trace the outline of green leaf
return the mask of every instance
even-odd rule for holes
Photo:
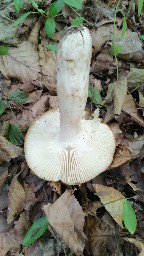
[[[36,241],[39,237],[43,235],[43,234],[46,230],[48,227],[48,222],[46,217],[41,217],[41,218],[34,222],[30,228],[29,229],[24,239],[23,238],[22,245],[24,246],[28,246]]]
[[[95,104],[99,104],[99,106],[102,102],[102,98],[98,90],[94,87],[93,90],[93,101]]]
[[[96,104],[101,105],[102,101],[102,98],[98,90],[97,89],[97,88],[89,86],[88,91],[88,97],[90,97],[91,101],[92,101]]]
[[[0,115],[4,113],[7,107],[7,103],[1,99],[0,100]]]
[[[122,53],[122,49],[120,45],[118,44],[112,44],[111,49],[111,54],[113,55],[117,55],[121,53]]]
[[[12,27],[13,25],[13,27],[18,25],[24,21],[31,13],[32,12],[27,12],[25,13],[13,23]]]
[[[121,34],[121,38],[123,38],[126,32],[127,28],[127,24],[126,17],[124,17],[123,21]]]
[[[48,18],[45,23],[45,30],[48,37],[51,38],[53,37],[55,30],[55,22],[53,18]]]
[[[50,7],[49,12],[50,17],[53,17],[57,15],[62,9],[64,5],[64,1],[62,0],[57,0],[57,1],[53,3]]]
[[[143,0],[138,0],[138,16],[140,16],[142,12],[143,4],[144,4]]]
[[[90,87],[88,87],[88,97],[92,99],[92,88]]]
[[[10,100],[14,100],[16,102],[22,104],[20,103],[25,103],[27,101],[28,97],[28,95],[29,95],[27,91],[23,91],[17,90],[18,91],[13,91],[9,93],[8,98]]]
[[[14,4],[16,12],[19,13],[20,10],[22,6],[22,0],[14,0]]]
[[[140,38],[143,42],[144,40],[144,35],[141,35]]]
[[[123,219],[125,227],[126,227],[131,234],[134,234],[136,229],[137,223],[137,221],[135,213],[129,202],[125,199],[123,205]]]
[[[58,49],[58,45],[54,45],[50,44],[45,47],[52,51],[57,51]]]
[[[73,26],[78,26],[83,24],[84,18],[82,17],[78,17],[74,19],[73,19],[71,23]]]
[[[34,1],[32,0],[31,3],[32,1],[32,5],[39,13],[44,14],[46,12],[44,10],[40,9],[39,8],[38,4]]]
[[[82,0],[64,0],[65,3],[70,6],[80,10],[82,9]]]
[[[23,143],[23,135],[19,127],[16,126],[12,124],[10,124],[9,127],[9,131],[8,138],[10,142],[16,145],[22,145]]]
[[[9,48],[5,46],[1,45],[0,46],[0,55],[7,55],[8,54]]]

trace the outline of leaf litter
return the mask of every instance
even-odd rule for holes
[[[1,225],[0,234],[0,255],[21,255],[30,256],[35,255],[46,256],[48,250],[50,255],[88,255],[101,256],[138,255],[143,255],[143,241],[144,237],[142,233],[143,228],[144,172],[143,168],[144,162],[143,148],[144,144],[143,128],[144,124],[144,75],[143,62],[144,56],[143,43],[139,37],[144,31],[141,17],[137,17],[137,9],[132,5],[127,20],[128,28],[123,38],[120,37],[122,30],[122,20],[121,15],[116,15],[115,42],[120,45],[122,51],[117,56],[118,61],[117,65],[114,58],[111,54],[111,48],[113,41],[113,28],[115,1],[102,1],[96,0],[90,4],[89,1],[83,1],[83,16],[93,25],[89,27],[91,31],[93,43],[93,53],[90,77],[90,87],[95,89],[96,93],[88,99],[86,109],[88,116],[94,111],[103,123],[107,123],[115,134],[117,148],[114,157],[113,162],[107,171],[95,178],[92,182],[71,188],[59,182],[46,182],[33,175],[26,164],[23,151],[23,142],[18,146],[9,141],[9,125],[16,125],[21,131],[23,137],[32,122],[39,116],[51,108],[58,108],[58,101],[56,93],[56,53],[48,50],[46,46],[50,44],[58,44],[65,30],[64,23],[69,27],[70,21],[77,17],[66,5],[62,12],[65,16],[57,17],[56,26],[57,30],[52,40],[48,39],[43,28],[43,19],[35,14],[31,15],[19,25],[19,28],[11,26],[13,22],[10,16],[11,12],[15,14],[15,19],[25,12],[24,8],[31,12],[31,4],[27,1],[23,1],[21,13],[16,13],[14,6],[11,2],[2,5],[0,12],[0,43],[8,45],[8,54],[0,56],[0,163],[0,200],[1,204],[0,221]],[[47,216],[50,226],[38,240],[28,247],[21,247],[21,243],[32,224],[43,216]],[[138,224],[135,235],[130,235],[123,224],[123,201],[126,197],[136,214]],[[19,103],[7,96],[15,91],[28,92],[29,96],[25,102],[21,97]],[[121,1],[126,13],[129,6],[129,1]],[[119,70],[119,80],[117,80],[116,73],[117,66]],[[49,8],[51,1],[46,1],[45,5]],[[39,5],[41,1],[34,1]]]

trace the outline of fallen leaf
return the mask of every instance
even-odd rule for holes
[[[81,207],[75,197],[71,193],[70,191],[66,190],[52,205],[50,204],[44,206],[44,210],[47,217],[48,221],[60,237],[71,250],[77,255],[82,255],[85,243],[85,236],[83,232],[84,220],[84,214]]]
[[[8,175],[8,167],[6,166],[0,166],[0,190],[4,185]]]
[[[120,145],[117,146],[119,147],[117,147],[114,155],[112,164],[111,164],[110,168],[115,168],[123,164],[132,159],[132,156],[129,148],[129,144],[128,144],[129,142],[125,139],[123,139]]]
[[[132,238],[125,238],[125,240],[133,244],[137,247],[138,247],[138,248],[140,251],[141,252],[137,255],[139,256],[143,256],[144,254],[144,243],[143,242],[138,240],[137,238],[137,240]]]
[[[132,120],[139,124],[140,126],[144,127],[144,120],[138,112],[138,111],[135,105],[132,95],[128,94],[130,95],[127,95],[124,103],[122,109],[124,112],[130,115]]]
[[[144,135],[142,135],[132,141],[129,142],[129,149],[131,153],[133,159],[139,156],[140,153],[144,145]]]
[[[32,107],[29,111],[29,119],[32,121],[36,119],[38,117],[44,113],[48,110],[49,102],[49,96],[47,95],[43,95]]]
[[[56,88],[57,88],[56,85],[56,56],[55,52],[49,51],[41,45],[39,45],[39,54],[40,60],[39,62],[41,67],[42,77],[42,81],[41,81],[44,86],[48,89],[51,94],[57,93],[55,92],[57,91]]]
[[[142,69],[132,68],[128,74],[127,77],[128,83],[128,87],[135,86],[133,87],[138,87],[139,85],[139,83],[143,83],[144,79],[144,69]]]
[[[4,137],[0,135],[0,163],[2,163],[4,161],[9,162],[12,158],[16,158],[17,157],[21,154],[22,150],[20,147],[14,145],[5,138]]]
[[[125,198],[124,197],[119,191],[114,189],[113,187],[109,187],[97,184],[93,184],[93,186],[96,192],[96,194],[100,199],[105,208],[110,214],[117,223],[123,228],[123,223],[122,225],[123,217],[123,203]]]
[[[27,216],[25,212],[22,212],[20,215],[19,219],[13,223],[16,225],[14,226],[15,234],[17,237],[17,242],[18,240],[20,244],[24,238],[25,234],[26,234],[28,229],[29,229],[30,225],[30,221],[29,221]]]
[[[31,43],[27,41],[24,41],[20,44],[19,44],[17,48],[11,47],[9,51],[8,55],[0,57],[0,70],[5,77],[9,78],[13,78],[23,82],[32,82],[38,84],[38,80],[40,79],[40,69],[38,61],[38,56],[37,51],[35,51]]]
[[[19,213],[23,208],[23,204],[25,200],[25,192],[22,186],[17,180],[17,178],[19,174],[15,176],[11,183],[8,196],[9,201],[8,204],[8,213],[7,220],[9,224],[14,219],[15,215]]]
[[[13,255],[15,255],[15,254],[20,248],[20,244],[18,240],[17,242],[17,236],[16,238],[14,230],[9,230],[9,232],[6,232],[0,233],[0,254],[1,256],[5,256],[7,252],[11,251],[11,254],[14,253]]]
[[[110,125],[109,123],[109,128],[112,130],[115,137],[116,142],[116,146],[117,146],[122,142],[123,136],[122,131],[120,129],[118,124],[116,123],[111,123]]]
[[[144,97],[141,93],[140,91],[139,94],[139,106],[143,108],[144,108]]]
[[[85,232],[88,238],[85,250],[86,251],[86,255],[99,256],[99,255],[104,256],[109,255],[113,255],[114,247],[113,238],[113,234],[114,230],[111,227],[111,226],[97,218],[89,215],[89,216],[86,217],[86,221]]]
[[[103,102],[103,105],[107,104],[105,103],[110,103],[114,98],[114,115],[119,116],[120,114],[124,103],[127,95],[127,78],[124,78],[120,80],[120,81],[109,84],[109,89],[108,87],[107,95]]]

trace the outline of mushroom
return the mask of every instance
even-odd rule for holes
[[[25,143],[25,155],[27,163],[33,172],[38,176],[43,179],[51,181],[56,181],[60,180],[64,183],[72,185],[73,184],[80,184],[90,180],[107,169],[110,165],[113,159],[113,155],[115,150],[115,141],[114,136],[110,128],[105,124],[100,123],[97,119],[89,120],[85,120],[83,116],[87,98],[89,79],[90,66],[92,47],[92,42],[89,30],[83,26],[79,27],[71,27],[67,32],[60,43],[57,55],[57,88],[59,103],[59,109],[50,110],[33,123],[26,136]]]

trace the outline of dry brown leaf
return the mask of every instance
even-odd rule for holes
[[[109,255],[113,256],[112,252],[114,251],[114,243],[112,242],[113,238],[113,234],[114,230],[108,225],[105,222],[95,218],[95,217],[89,215],[89,216],[86,217],[86,222],[85,231],[88,238],[88,239],[86,242],[86,255],[99,256],[104,256]],[[87,245],[88,242],[88,247]],[[106,252],[108,251],[109,253]]]
[[[9,162],[12,158],[16,158],[17,157],[21,154],[22,150],[20,147],[16,146],[7,140],[7,139],[0,135],[0,163],[2,163],[4,161]]]
[[[122,79],[118,82],[115,83],[114,90],[114,114],[119,116],[121,112],[122,108],[123,105],[126,98],[127,92],[127,78],[124,78]]]
[[[41,67],[42,77],[42,81],[41,81],[44,86],[48,89],[51,94],[52,92],[52,94],[56,92],[56,60],[56,56],[55,52],[50,51],[45,48],[41,45],[39,45],[39,54],[40,60],[39,62]]]
[[[110,167],[110,168],[114,168],[119,166],[123,164],[132,159],[132,156],[130,152],[129,146],[128,142],[129,143],[126,139],[123,139],[123,141],[121,143],[116,149],[114,156],[113,161]]]
[[[125,238],[125,240],[133,244],[137,247],[138,247],[138,249],[140,250],[140,254],[139,252],[138,256],[144,256],[144,241],[140,241],[132,238]]]
[[[144,135],[142,135],[132,141],[129,142],[129,149],[131,153],[133,159],[139,156],[140,153],[144,145]]]
[[[139,91],[139,106],[143,108],[144,108],[144,97]]]
[[[18,175],[16,175],[12,181],[10,187],[8,197],[9,200],[8,205],[8,213],[7,220],[9,224],[12,221],[16,214],[18,214],[23,208],[23,204],[25,200],[25,192],[22,186],[17,180]]]
[[[49,102],[49,96],[47,95],[43,95],[32,107],[29,111],[29,118],[32,122],[35,119],[39,116],[46,112],[48,110]]]
[[[0,190],[2,188],[5,183],[6,179],[8,175],[8,167],[6,166],[0,166]]]
[[[85,236],[83,232],[83,228],[85,220],[84,219],[84,214],[81,207],[75,197],[71,193],[70,191],[66,190],[52,205],[50,204],[44,206],[44,210],[50,224],[65,243],[76,255],[83,255],[83,251],[85,243]]]
[[[128,74],[127,77],[128,83],[128,87],[135,86],[133,87],[138,87],[139,85],[139,83],[143,83],[144,79],[144,69],[142,69],[132,68]]]
[[[44,90],[37,90],[31,93],[29,93],[29,96],[27,102],[26,100],[27,105],[29,103],[33,103],[33,104],[37,102],[40,98],[42,94],[42,91]]]
[[[123,221],[123,202],[125,198],[124,197],[119,191],[114,189],[113,187],[109,187],[97,184],[93,184],[93,186],[96,192],[96,194],[100,199],[105,208],[110,214],[117,223],[123,228],[122,219]]]
[[[110,125],[109,123],[109,128],[112,130],[115,137],[116,142],[116,146],[117,146],[122,142],[123,136],[122,131],[120,129],[118,124],[116,123],[111,123]]]
[[[25,196],[25,200],[24,209],[27,211],[29,211],[30,207],[36,203],[38,201],[35,196],[34,190],[36,189],[34,183],[29,184],[25,183],[24,182],[23,188],[24,186]]]
[[[49,103],[51,108],[59,108],[58,97],[59,96],[53,96],[49,95]]]
[[[126,99],[123,105],[122,110],[126,113],[130,115],[132,120],[139,124],[140,126],[144,127],[144,120],[140,115],[138,112],[133,99],[132,94],[131,96],[130,94],[126,96]]]
[[[0,70],[5,77],[10,78],[18,79],[19,81],[26,82],[32,82],[38,85],[38,81],[40,77],[39,73],[40,69],[38,61],[39,60],[38,56],[37,51],[35,51],[31,43],[27,41],[24,41],[20,44],[19,44],[17,48],[13,47],[10,48],[9,51],[8,55],[0,56]]]
[[[15,253],[12,255],[15,255],[15,254],[20,248],[20,243],[21,242],[17,241],[17,236],[16,238],[14,230],[9,230],[11,231],[7,232],[0,233],[0,254],[1,256],[5,256],[8,251],[9,251],[12,253],[10,254]]]
[[[109,86],[106,98],[105,99],[103,102],[103,104],[108,103],[112,101],[114,98],[114,115],[118,115],[119,116],[121,112],[122,108],[126,98],[127,92],[127,78],[124,78],[120,80],[120,81],[109,84]]]
[[[14,227],[15,235],[17,238],[17,242],[18,240],[20,244],[21,242],[24,238],[25,234],[26,234],[28,229],[29,229],[31,223],[30,222],[28,219],[28,218],[25,212],[22,212],[20,215],[19,219],[13,223],[16,225]]]
[[[30,33],[28,40],[34,47],[35,45],[35,49],[36,49],[38,45],[39,35],[40,26],[41,26],[40,20],[38,20],[35,24],[31,32]]]
[[[107,24],[109,25],[104,25],[97,28],[97,30],[93,29],[91,31],[92,38],[92,42],[94,49],[95,53],[97,53],[105,43],[105,42],[110,40],[112,36],[113,26],[112,24]]]

